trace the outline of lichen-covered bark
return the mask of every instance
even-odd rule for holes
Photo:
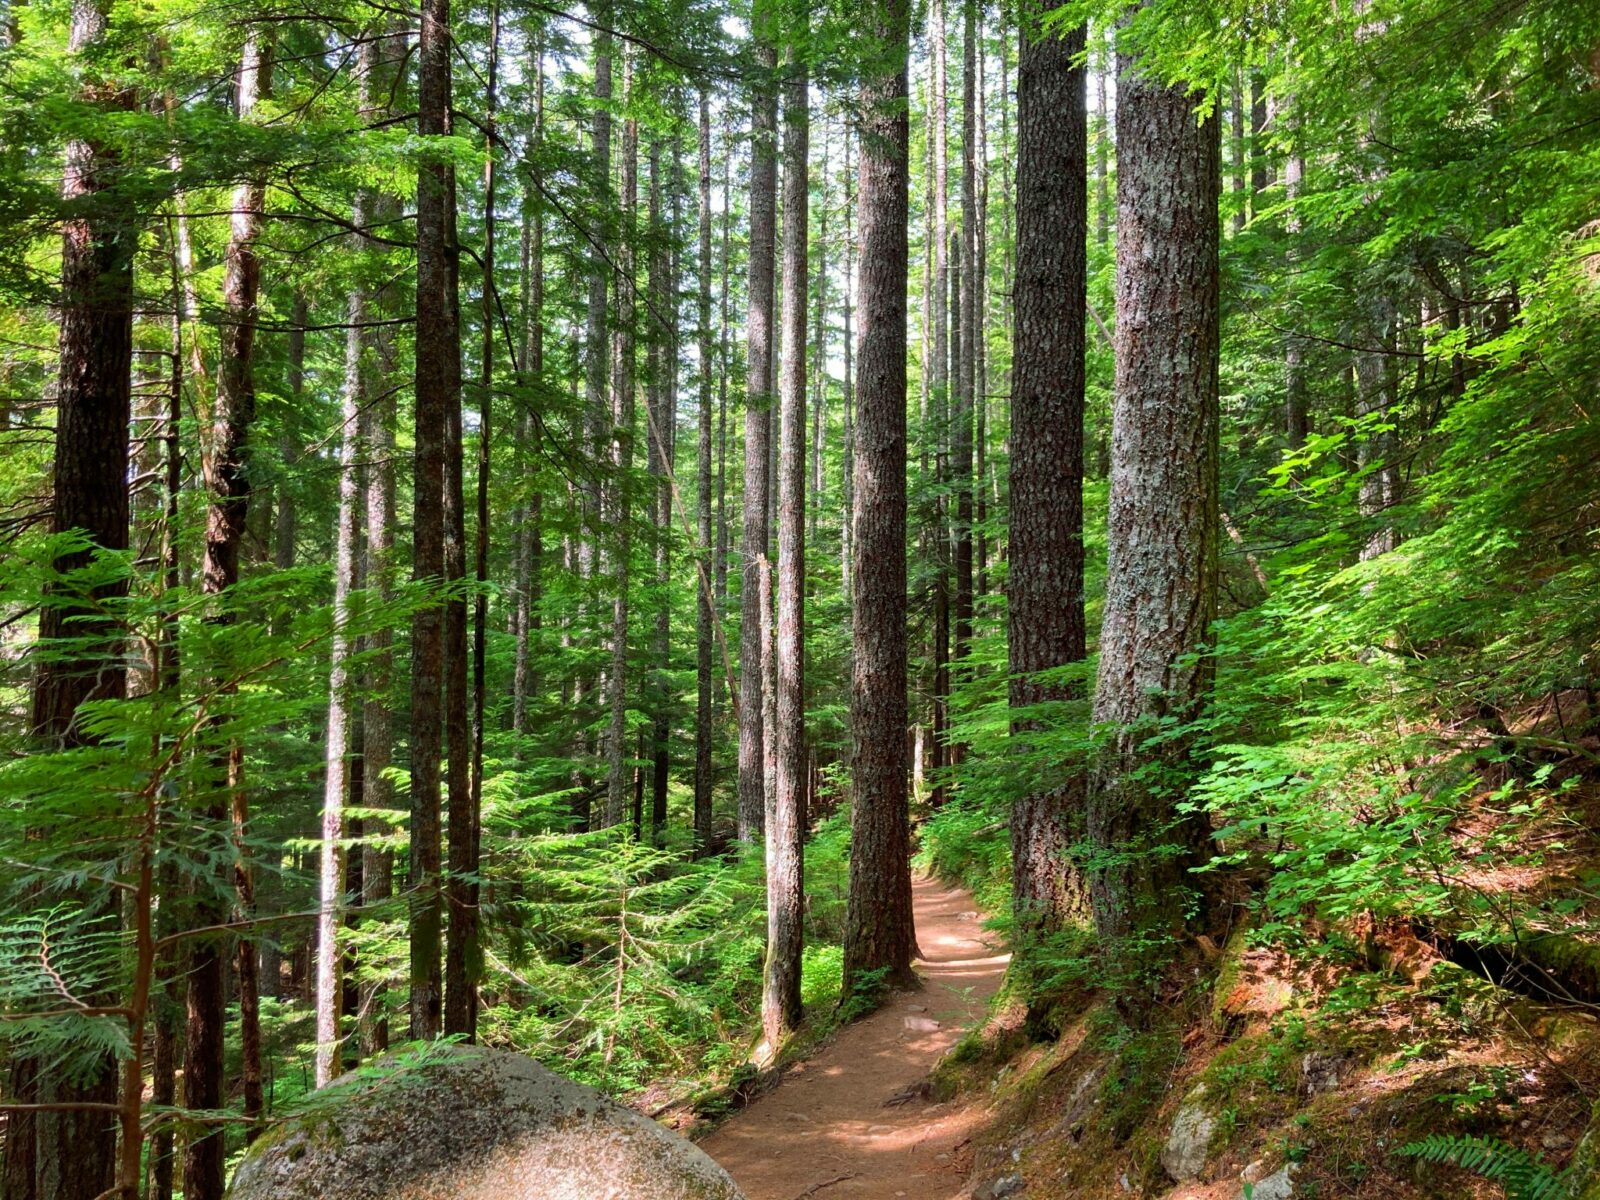
[[[1059,37],[1042,31],[1036,10],[1022,24],[1018,72],[1018,194],[1010,475],[1011,486],[1008,627],[1011,705],[1020,709],[1081,695],[1080,689],[1039,683],[1035,673],[1084,659],[1086,652],[1082,486],[1084,460],[1087,124],[1084,69],[1074,61],[1085,45],[1082,25]],[[1053,930],[1086,909],[1085,887],[1067,852],[1083,831],[1084,773],[1071,767],[1063,776],[1014,801],[1011,820],[1014,910],[1023,942]],[[1036,718],[1021,716],[1013,722],[1012,735],[1023,740],[1040,725]]]
[[[1186,771],[1187,739],[1167,737],[1158,748],[1147,743],[1158,721],[1186,721],[1198,713],[1210,675],[1199,657],[1216,605],[1218,366],[1218,216],[1220,145],[1217,119],[1197,121],[1194,97],[1146,77],[1139,64],[1121,55],[1118,80],[1116,372],[1107,590],[1093,718],[1117,730],[1092,772],[1088,827],[1096,848],[1116,856],[1095,873],[1092,892],[1097,925],[1107,944],[1139,960],[1184,921],[1187,872],[1206,837],[1201,820],[1177,813]]]
[[[860,216],[859,341],[855,443],[852,702],[853,768],[852,848],[844,950],[844,976],[847,989],[865,970],[886,969],[893,980],[909,980],[915,941],[909,871],[906,541],[906,313],[909,144],[907,65],[910,15],[905,0],[871,0],[862,13],[862,27],[871,44],[860,95]]]

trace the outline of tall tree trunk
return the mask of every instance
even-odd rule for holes
[[[179,524],[183,470],[181,434],[185,375],[183,284],[177,254],[176,237],[172,237],[173,298],[171,371],[163,436],[165,509],[161,537],[163,611],[157,658],[157,686],[169,696],[177,696],[180,681],[177,613],[170,599],[180,587]],[[157,960],[156,990],[152,1006],[153,1025],[150,1102],[154,1106],[172,1106],[178,1101],[177,1082],[182,1046],[185,999],[181,951],[171,945]],[[149,1150],[151,1197],[155,1200],[172,1200],[176,1164],[175,1133],[169,1124],[152,1133]],[[178,865],[168,860],[157,869],[157,894],[163,900],[157,915],[157,936],[165,940],[182,930],[183,883]],[[168,811],[161,820],[175,822],[178,814]]]
[[[909,122],[906,104],[909,14],[905,0],[871,0],[864,13],[871,54],[861,89],[860,200],[861,242],[859,380],[856,432],[856,520],[854,564],[852,722],[854,795],[849,890],[844,948],[844,977],[847,990],[866,972],[884,968],[892,981],[909,981],[915,941],[911,901],[907,780],[906,417],[906,318]]]
[[[545,113],[543,34],[540,30],[534,63],[534,131],[528,159],[528,174],[524,190],[523,229],[524,282],[521,319],[522,341],[520,371],[524,384],[540,384],[544,370],[543,304],[544,294],[544,227],[542,162]],[[527,710],[530,693],[538,689],[532,668],[533,632],[541,623],[539,596],[542,559],[542,498],[535,486],[525,509],[518,548],[516,596],[517,604],[513,709],[513,731],[519,738],[527,733]],[[530,412],[518,422],[518,454],[535,436],[535,423]]]
[[[1245,99],[1242,86],[1240,69],[1236,66],[1232,77],[1229,109],[1231,121],[1230,135],[1232,220],[1232,232],[1236,235],[1242,231],[1247,218],[1245,115]],[[1121,74],[1119,65],[1119,99]]]
[[[1397,325],[1397,310],[1393,299],[1382,290],[1382,283],[1371,283],[1365,301],[1367,320],[1360,336],[1366,347],[1354,355],[1357,418],[1378,423],[1363,433],[1357,446],[1357,466],[1361,473],[1358,495],[1359,512],[1372,525],[1359,557],[1366,561],[1394,549],[1397,541],[1394,528],[1383,516],[1398,497],[1398,473],[1393,461],[1395,440],[1391,427],[1397,382],[1392,354]]]
[[[583,520],[575,540],[576,572],[582,584],[582,600],[575,620],[576,638],[586,640],[593,632],[593,603],[597,598],[597,550],[601,523],[603,436],[610,424],[609,388],[611,359],[608,327],[608,282],[611,277],[609,239],[604,223],[598,224],[588,265],[584,342],[584,396],[582,429],[586,467],[581,485]],[[591,186],[599,213],[608,214],[614,209],[611,163],[613,71],[613,37],[609,31],[612,10],[608,0],[598,0],[590,7],[597,27],[594,39],[593,109],[590,128]],[[573,680],[574,738],[573,761],[580,764],[590,756],[594,745],[587,728],[591,714],[587,697],[598,692],[597,681],[581,675]],[[578,797],[575,814],[580,829],[591,826],[592,806],[588,796],[589,780],[581,765],[573,770],[572,781]]]
[[[747,843],[763,835],[766,806],[763,689],[767,647],[763,642],[760,600],[760,564],[768,549],[769,444],[771,435],[773,295],[776,212],[776,148],[777,98],[774,81],[776,58],[767,26],[775,16],[764,3],[754,16],[755,74],[752,83],[752,113],[748,290],[744,500],[743,504],[740,683],[738,769],[738,838]]]
[[[813,356],[812,385],[814,389],[811,458],[812,470],[808,508],[808,543],[815,546],[825,487],[825,447],[827,424],[827,263],[828,239],[829,145],[828,129],[825,118],[823,123],[818,220],[817,255],[813,332],[811,350]]]
[[[93,546],[113,553],[129,548],[130,516],[127,482],[132,401],[133,265],[140,227],[112,190],[119,169],[115,151],[97,143],[75,139],[67,145],[62,197],[73,209],[64,229],[59,320],[59,373],[52,472],[51,532],[81,531]],[[122,698],[126,688],[120,633],[100,606],[126,593],[126,581],[108,583],[80,601],[41,606],[37,639],[41,646],[73,638],[55,654],[40,658],[34,677],[29,724],[37,739],[56,748],[83,745],[91,739],[75,720],[85,702]],[[57,1197],[96,1196],[112,1187],[116,1165],[116,1123],[107,1111],[59,1110],[8,1112],[1,1190],[9,1200],[53,1200]],[[111,1104],[117,1101],[117,1062],[111,1054],[100,1057],[86,1075],[72,1080],[37,1057],[19,1055],[9,1061],[6,1100],[23,1104]],[[108,6],[82,2],[74,6],[68,48],[73,57],[94,57],[108,36]],[[108,109],[131,108],[132,94],[107,81],[84,86],[77,98]],[[93,549],[58,557],[53,567],[64,574],[87,565]]]
[[[356,645],[348,630],[360,548],[362,465],[369,455],[363,441],[362,411],[369,399],[364,325],[368,319],[368,297],[360,284],[349,293],[345,387],[341,415],[340,472],[335,540],[333,620],[322,820],[315,981],[315,1085],[323,1088],[342,1071],[340,1019],[341,995],[341,956],[337,934],[343,918],[345,888],[344,871],[345,806],[350,785],[350,753],[355,744],[350,659]],[[357,198],[355,224],[360,228],[370,221],[371,197],[364,193]]]
[[[480,917],[480,886],[476,881],[481,854],[481,825],[486,696],[486,646],[488,631],[488,571],[491,455],[493,446],[494,347],[499,305],[495,272],[496,196],[496,155],[500,10],[498,0],[491,0],[485,115],[484,183],[485,205],[482,262],[479,426],[477,444],[476,517],[473,572],[475,585],[472,638],[472,708],[470,781],[472,819],[471,874],[461,912],[463,927],[461,941],[467,956],[466,971],[473,977]],[[476,978],[469,976],[465,1033],[475,1036],[477,1024]]]
[[[1284,338],[1285,388],[1285,431],[1289,447],[1296,450],[1303,446],[1309,434],[1308,382],[1304,367],[1304,343],[1297,334],[1290,332]],[[1285,223],[1286,255],[1292,265],[1299,261],[1301,254],[1300,242],[1302,221],[1294,206],[1302,187],[1304,164],[1297,147],[1288,156],[1285,166],[1285,186],[1290,207]],[[1300,322],[1296,314],[1288,319],[1291,328]]]
[[[443,160],[426,164],[418,175],[413,570],[416,581],[436,587],[447,580],[447,463],[453,411],[460,412],[459,308],[456,296],[454,170]],[[413,619],[411,677],[410,956],[409,1034],[414,1039],[432,1039],[440,1034],[444,990],[440,959],[443,924],[441,785],[440,763],[444,730],[443,697],[447,639],[445,606],[436,603],[421,609]],[[426,138],[450,134],[451,41],[449,0],[428,0],[423,4],[418,55],[418,130]]]
[[[961,353],[954,425],[951,437],[952,466],[955,494],[954,547],[954,596],[952,658],[958,663],[968,655],[973,631],[973,424],[977,395],[977,370],[981,307],[981,285],[978,269],[978,235],[977,82],[978,0],[963,0],[964,20],[963,49],[963,133],[960,310]],[[960,759],[960,747],[951,747],[956,762]]]
[[[945,0],[929,0],[931,90],[931,232],[933,256],[931,286],[933,339],[929,402],[922,433],[924,460],[931,454],[934,493],[932,526],[925,534],[933,566],[931,764],[936,779],[930,802],[937,807],[945,800],[944,764],[948,720],[950,605],[948,502],[944,492],[949,464],[946,455],[954,362],[960,357],[951,340],[958,340],[959,282],[950,261],[957,242],[949,223],[949,184],[948,15]]]
[[[776,652],[776,780],[767,863],[768,936],[761,1017],[767,1050],[774,1055],[800,1022],[804,900],[805,754],[804,640],[806,480],[806,354],[809,168],[809,85],[802,65],[804,26],[793,29],[784,99],[783,258],[784,295],[780,387],[777,639]]]
[[[716,619],[720,622],[727,606],[727,579],[730,536],[726,501],[728,432],[728,387],[731,368],[730,325],[730,278],[732,215],[732,132],[726,129],[724,139],[724,171],[722,185],[722,207],[719,298],[718,370],[717,521],[716,567],[715,577]],[[714,692],[713,705],[715,709],[719,693]]]
[[[395,437],[398,403],[391,384],[397,372],[393,328],[378,325],[371,332],[370,346],[363,352],[372,359],[363,439],[370,457],[365,474],[366,556],[364,575],[379,602],[391,601],[395,588]],[[383,622],[368,635],[362,725],[363,804],[371,810],[394,809],[394,786],[388,775],[393,756],[392,697],[392,632]],[[371,48],[376,58],[370,77],[374,96],[386,98],[373,119],[383,119],[393,114],[386,100],[392,93],[393,75],[407,56],[408,37],[391,21]],[[361,1051],[368,1057],[388,1049],[389,1031],[384,1011],[384,985],[370,978],[362,983],[359,1000]],[[390,899],[393,891],[393,851],[371,839],[362,845],[362,905],[375,906]],[[393,220],[401,210],[398,196],[380,193],[373,196],[373,211],[379,221]],[[391,318],[399,308],[394,284],[378,290],[372,299],[380,318]]]
[[[1008,609],[1010,705],[1018,711],[1011,729],[1021,748],[1044,725],[1035,706],[1081,697],[1082,688],[1040,683],[1036,673],[1083,660],[1087,652],[1084,600],[1083,492],[1086,320],[1087,148],[1084,69],[1077,61],[1085,45],[1085,29],[1081,25],[1060,36],[1044,30],[1038,4],[1022,14],[1018,73],[1016,318],[1011,407]],[[1065,769],[1051,785],[1017,798],[1012,804],[1013,904],[1019,952],[1087,911],[1086,888],[1068,851],[1082,834],[1085,777],[1081,767]]]
[[[1108,26],[1097,30],[1095,60],[1096,101],[1094,145],[1095,159],[1096,212],[1096,243],[1104,248],[1109,242],[1111,207],[1109,192],[1109,162],[1111,143],[1111,125],[1108,92],[1110,80],[1114,69],[1111,31]]]
[[[1250,78],[1250,140],[1248,144],[1251,185],[1250,196],[1253,217],[1260,215],[1263,202],[1263,195],[1272,183],[1268,159],[1263,145],[1268,117],[1268,103],[1264,80],[1261,71],[1252,71]]]
[[[674,256],[670,244],[676,231],[664,216],[661,143],[653,140],[649,155],[651,177],[649,201],[651,330],[649,386],[654,395],[647,414],[650,472],[655,482],[650,499],[654,530],[656,605],[650,702],[653,719],[651,742],[651,832],[658,845],[665,833],[670,767],[670,651],[671,633],[670,566],[672,499],[671,483],[676,425],[676,348]]]
[[[249,508],[248,439],[255,418],[254,353],[260,281],[256,244],[261,229],[265,195],[265,182],[253,178],[236,186],[222,295],[228,318],[222,332],[207,472],[210,501],[204,544],[203,592],[223,599],[211,619],[222,625],[234,623],[235,615],[227,610],[227,594],[239,581],[239,560]],[[185,1106],[200,1109],[221,1108],[225,1096],[224,1059],[226,988],[222,938],[195,938],[190,962],[185,1062]],[[232,821],[231,880],[240,917],[248,920],[253,910],[252,881],[245,845],[248,813],[241,745],[229,739],[224,754],[229,813],[218,804],[209,805],[206,818],[216,826]],[[246,935],[236,941],[245,1115],[259,1116],[262,1097],[257,971],[254,939]],[[191,1135],[184,1161],[184,1196],[198,1200],[218,1200],[224,1187],[225,1128],[211,1126]],[[240,120],[248,120],[259,98],[271,95],[271,50],[254,30],[246,36],[237,83],[236,110]],[[199,926],[225,923],[229,914],[218,887],[209,890],[201,883],[194,916]]]
[[[988,265],[988,213],[989,201],[986,69],[987,56],[983,25],[983,14],[981,10],[978,15],[978,38],[974,103],[976,134],[976,189],[974,271],[976,283],[974,345],[975,468],[974,593],[979,600],[988,593],[987,486],[988,473],[987,450],[989,402],[987,336],[989,309]]]
[[[693,819],[696,854],[704,854],[711,843],[713,808],[713,650],[715,609],[714,574],[720,565],[720,547],[713,551],[712,506],[712,361],[711,287],[712,272],[711,135],[709,94],[702,89],[699,100],[698,251],[697,324],[699,391],[697,479],[698,557],[697,582],[697,674]]]
[[[853,140],[852,124],[847,122],[845,130],[844,163],[845,193],[844,201],[845,243],[843,341],[841,505],[841,592],[847,606],[852,605],[853,583],[852,573],[855,500],[854,481],[855,338],[853,324],[856,285],[854,220],[855,202],[851,155]]]
[[[636,117],[625,118],[621,151],[621,231],[616,250],[617,327],[614,338],[610,425],[611,482],[608,491],[607,527],[615,536],[612,578],[613,593],[610,667],[606,678],[610,717],[607,739],[608,780],[605,815],[607,826],[620,825],[627,813],[627,657],[629,622],[629,577],[631,546],[631,466],[635,402],[634,397],[634,257],[637,244],[637,195],[638,125]],[[632,58],[625,53],[623,63],[623,105],[626,110],[632,100]]]
[[[1119,56],[1116,376],[1107,586],[1093,719],[1119,730],[1095,764],[1089,789],[1088,830],[1095,849],[1115,855],[1091,880],[1098,931],[1116,963],[1131,970],[1158,965],[1165,956],[1163,940],[1174,935],[1186,917],[1187,869],[1202,851],[1207,832],[1193,815],[1180,815],[1172,779],[1188,765],[1182,738],[1148,744],[1159,723],[1190,720],[1203,702],[1210,673],[1196,658],[1216,608],[1219,288],[1217,207],[1220,189],[1219,121],[1197,122],[1186,90],[1153,82],[1128,56]],[[1158,784],[1149,767],[1167,765]]]

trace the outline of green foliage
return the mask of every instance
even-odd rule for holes
[[[1524,1150],[1496,1138],[1453,1135],[1433,1135],[1419,1142],[1408,1144],[1400,1152],[1425,1163],[1455,1166],[1501,1185],[1508,1200],[1565,1200],[1572,1195],[1570,1180]]]

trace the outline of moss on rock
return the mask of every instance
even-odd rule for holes
[[[336,1082],[336,1100],[282,1126],[254,1144],[237,1170],[228,1194],[231,1200],[742,1200],[736,1185],[723,1169],[689,1142],[585,1086],[566,1080],[527,1058],[508,1051],[455,1047],[435,1051],[411,1069],[392,1059]]]

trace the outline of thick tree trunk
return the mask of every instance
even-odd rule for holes
[[[797,45],[792,47],[784,89],[783,312],[780,394],[777,636],[776,655],[776,780],[767,863],[768,936],[761,1020],[767,1048],[773,1055],[799,1024],[801,1014],[801,966],[804,910],[805,748],[804,643],[806,479],[806,298],[808,247],[808,84]],[[793,31],[803,46],[804,29]]]
[[[768,504],[773,372],[772,353],[776,180],[777,97],[774,82],[776,56],[763,28],[773,15],[763,9],[755,20],[755,75],[752,85],[752,132],[749,241],[744,499],[743,503],[740,682],[738,769],[738,838],[749,843],[763,835],[766,807],[763,686],[767,652],[762,637],[763,616],[760,605],[760,563],[769,548]]]
[[[1087,826],[1096,850],[1116,856],[1091,881],[1096,923],[1115,963],[1131,969],[1154,966],[1166,956],[1162,945],[1186,920],[1187,869],[1202,851],[1207,834],[1202,819],[1178,814],[1173,778],[1188,766],[1185,740],[1166,731],[1159,747],[1147,742],[1161,721],[1186,722],[1200,709],[1210,674],[1197,658],[1215,610],[1217,546],[1219,122],[1196,123],[1191,96],[1144,77],[1135,61],[1119,60],[1116,380],[1107,588],[1093,720],[1119,729],[1092,771]],[[1148,767],[1168,765],[1158,784]]]
[[[712,274],[711,135],[709,94],[702,90],[699,103],[698,246],[697,322],[699,387],[698,391],[697,502],[698,547],[696,644],[697,648],[695,750],[693,817],[696,854],[705,853],[711,843],[713,808],[713,653],[715,609],[714,574],[720,564],[720,553],[713,552],[712,505],[712,361],[711,286]]]
[[[844,977],[847,990],[869,971],[884,969],[893,982],[909,982],[915,945],[909,869],[909,818],[907,789],[906,398],[906,316],[909,122],[906,105],[909,14],[905,0],[871,0],[863,14],[871,52],[861,89],[860,200],[861,242],[859,379],[855,461],[857,515],[854,546],[852,723],[854,795],[849,895],[844,946]]]
[[[51,531],[81,531],[93,546],[114,552],[128,549],[130,516],[127,482],[131,410],[133,267],[139,227],[124,203],[109,192],[117,173],[115,153],[100,145],[76,139],[67,145],[62,197],[74,209],[64,228],[59,319],[59,372],[52,481]],[[41,658],[33,682],[29,725],[37,738],[54,748],[82,745],[89,739],[76,722],[78,707],[89,701],[122,698],[126,688],[120,632],[99,606],[126,593],[125,580],[105,585],[79,603],[45,605],[40,608],[38,641],[42,646],[66,637],[75,640],[70,651]],[[116,1163],[116,1121],[105,1111],[15,1111],[8,1113],[0,1191],[10,1200],[39,1200],[98,1195],[113,1186]],[[117,1099],[117,1062],[107,1054],[82,1078],[71,1080],[35,1057],[19,1056],[10,1060],[5,1099],[24,1104],[114,1103]],[[74,7],[68,50],[74,56],[94,54],[108,34],[107,8],[82,2]],[[79,98],[115,109],[129,108],[132,96],[110,83],[82,91]],[[83,567],[92,559],[93,550],[65,555],[53,564],[60,573]]]
[[[1081,696],[1083,689],[1039,683],[1036,673],[1082,660],[1086,654],[1083,523],[1087,197],[1086,180],[1087,134],[1084,68],[1075,62],[1085,45],[1082,25],[1061,36],[1042,30],[1038,5],[1022,15],[1018,70],[1017,241],[1011,435],[1008,630],[1012,735],[1025,747],[1029,735],[1044,727],[1037,706]],[[1017,798],[1012,805],[1013,897],[1017,948],[1024,953],[1039,939],[1087,912],[1085,886],[1068,853],[1083,831],[1084,774],[1081,766],[1067,768],[1051,785]]]
[[[436,587],[448,578],[446,497],[452,481],[446,474],[454,413],[459,415],[460,369],[459,308],[456,296],[454,172],[446,163],[425,164],[418,176],[413,569],[415,580]],[[440,960],[443,924],[441,778],[444,723],[441,701],[445,683],[447,613],[436,603],[418,612],[412,626],[411,690],[410,959],[410,1037],[429,1040],[440,1034],[444,989]],[[428,0],[423,4],[418,59],[418,130],[424,137],[443,137],[450,133],[451,43],[449,0]],[[455,475],[456,509],[460,511],[459,474]]]

